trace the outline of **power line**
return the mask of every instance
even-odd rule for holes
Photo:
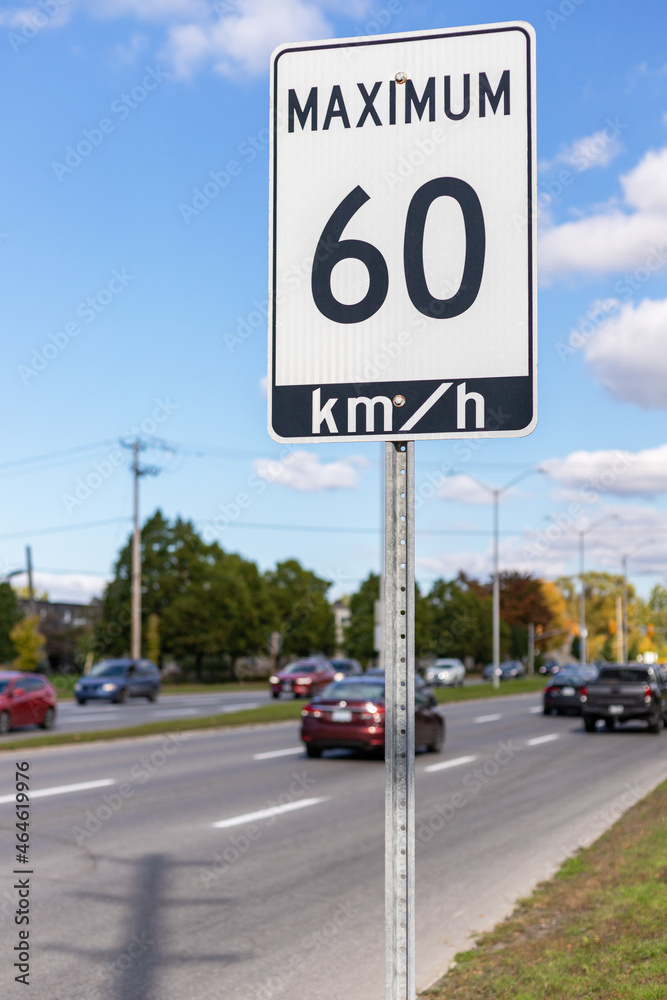
[[[40,535],[53,534],[81,530],[89,528],[106,526],[111,524],[115,524],[121,521],[131,521],[132,517],[127,517],[113,518],[97,521],[87,522],[77,525],[57,526],[46,528],[25,530],[18,532],[8,534],[0,535],[0,541],[4,541]]]

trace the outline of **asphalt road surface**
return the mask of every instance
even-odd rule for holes
[[[269,1000],[383,1000],[383,762],[339,754],[312,761],[303,756],[295,723],[264,727],[26,751],[33,792],[31,836],[31,997],[35,1000]],[[454,952],[468,945],[471,932],[492,926],[538,881],[548,876],[577,845],[591,842],[630,805],[667,776],[667,733],[657,738],[640,729],[586,734],[578,718],[541,716],[538,695],[447,706],[448,738],[442,755],[417,755],[417,969],[420,990],[444,972]],[[0,755],[0,980],[3,997],[26,997],[25,986],[13,982],[16,907],[14,835],[14,753]]]

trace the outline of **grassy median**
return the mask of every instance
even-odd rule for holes
[[[184,720],[180,719],[166,720],[120,728],[86,732],[57,732],[16,739],[9,738],[0,742],[0,751],[34,747],[96,742],[97,741],[199,729],[225,728],[251,724],[268,724],[281,721],[298,720],[305,702],[300,700],[276,701],[261,707]],[[459,688],[435,689],[438,702],[443,704],[474,699],[483,699],[507,695],[535,692],[543,686],[544,679],[535,677],[503,683],[497,691],[491,683]],[[243,690],[239,685],[225,685],[226,690]],[[256,686],[248,690],[258,690]]]
[[[0,743],[0,751],[45,746],[51,746],[76,743],[86,743],[123,738],[185,731],[226,728],[252,724],[265,724],[299,719],[305,702],[301,700],[291,700],[278,702],[254,709],[249,709],[222,714],[186,719],[164,720],[121,728],[82,732],[54,733],[19,739],[3,739]]]
[[[567,861],[552,880],[539,886],[530,898],[521,901],[510,918],[479,939],[477,947],[456,956],[457,965],[435,987],[420,995],[427,1000],[663,1000],[667,995],[667,782],[634,806],[594,844]]]
[[[546,683],[546,678],[542,675],[500,682],[499,688],[495,689],[491,681],[462,687],[434,688],[439,703],[447,703],[474,700],[480,698],[490,698],[537,692],[542,690]]]

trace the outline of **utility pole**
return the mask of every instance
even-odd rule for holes
[[[140,441],[136,439],[133,445],[133,467],[134,489],[133,494],[134,498],[133,511],[134,523],[132,557],[131,610],[131,659],[138,660],[141,656],[141,537],[139,521],[139,478],[140,474],[139,459]]]
[[[141,570],[142,566],[141,553],[141,534],[139,512],[139,478],[144,475],[158,475],[161,469],[151,466],[139,466],[139,453],[147,446],[137,437],[132,443],[121,441],[121,445],[132,449],[133,499],[133,533],[131,587],[131,659],[136,660],[141,659]]]
[[[26,566],[28,579],[29,611],[29,615],[32,616],[35,614],[35,606],[33,581],[32,562],[31,545],[26,545]]]
[[[628,552],[622,552],[615,546],[609,546],[621,555],[622,573],[622,613],[620,620],[617,612],[617,621],[619,621],[621,638],[620,645],[621,662],[624,663],[628,662],[629,652],[629,620],[628,597],[628,559],[639,551],[640,549],[653,544],[655,540],[652,538],[641,542]]]

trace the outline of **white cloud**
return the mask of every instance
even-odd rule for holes
[[[667,300],[654,300],[646,299],[637,304],[627,303],[614,315],[602,323],[586,343],[584,350],[586,361],[595,375],[613,395],[647,409],[667,409]]]
[[[639,496],[650,497],[667,492],[667,444],[661,446],[636,452],[616,450],[582,451],[573,452],[564,458],[553,458],[541,463],[541,469],[553,480],[565,486],[623,497]]]
[[[358,469],[366,467],[369,463],[365,458],[354,456],[322,465],[320,458],[317,454],[303,450],[297,450],[281,460],[259,459],[254,460],[253,465],[257,475],[271,483],[279,484],[300,492],[315,492],[339,489],[355,489],[358,483]]]
[[[558,164],[565,164],[572,167],[580,173],[595,167],[605,167],[623,150],[618,138],[618,133],[607,128],[576,140],[568,146],[564,147],[552,160],[539,164],[540,169],[544,171],[549,170]]]
[[[645,266],[652,253],[664,256],[667,249],[667,147],[657,151],[649,151],[629,173],[621,177],[625,204],[623,209],[613,202],[595,214],[583,217],[578,220],[544,228],[540,237],[540,269],[543,276],[552,277],[574,272],[585,274],[597,274],[617,271],[632,267]]]
[[[445,478],[438,487],[436,495],[441,500],[457,503],[476,505],[490,505],[493,500],[492,493],[466,475],[453,475]]]

